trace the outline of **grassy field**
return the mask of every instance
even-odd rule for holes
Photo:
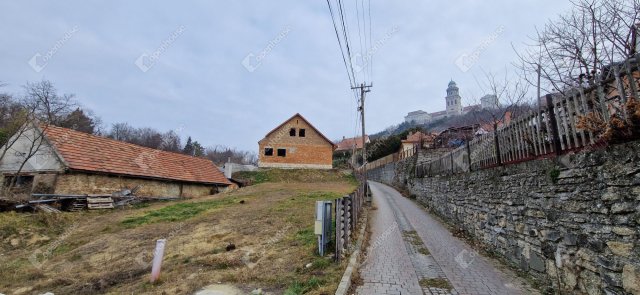
[[[40,294],[48,291],[57,294],[191,294],[205,286],[219,283],[232,285],[246,292],[259,288],[274,294],[334,294],[345,266],[336,264],[329,259],[317,256],[313,226],[315,200],[333,199],[350,192],[356,187],[352,177],[336,171],[271,170],[244,174],[243,176],[261,180],[256,185],[223,194],[178,202],[166,202],[120,210],[78,213],[36,214],[0,213],[0,294]],[[153,284],[148,283],[152,255],[156,239],[167,238],[167,243],[160,282]],[[227,251],[228,244],[235,244],[235,250]]]

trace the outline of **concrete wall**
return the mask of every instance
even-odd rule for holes
[[[56,179],[55,194],[110,194],[116,191],[126,188],[132,188],[138,185],[143,185],[137,193],[139,196],[194,197],[210,195],[216,192],[215,186],[211,185],[194,184],[134,178],[102,175],[96,175],[76,173],[59,174]],[[224,186],[219,191],[225,191]]]
[[[233,174],[234,173],[244,171],[257,171],[258,167],[254,165],[244,164],[232,163],[226,162],[223,167],[224,169],[224,174],[226,178],[231,178]]]
[[[417,156],[371,171],[370,178],[408,190],[420,202],[453,226],[460,228],[490,252],[502,257],[511,264],[534,277],[544,286],[562,290],[564,294],[640,294],[640,167],[640,141],[611,147],[604,150],[587,152],[550,159],[545,159],[450,176],[415,178],[413,172]]]
[[[51,171],[62,171],[64,167],[51,146],[40,134],[38,130],[34,128],[30,128],[17,135],[14,135],[9,142],[16,140],[7,151],[5,155],[0,161],[0,172],[7,173],[15,173],[25,161],[26,156],[25,153],[32,149],[36,151],[26,162],[22,168],[20,173],[25,173]]]
[[[294,117],[270,135],[259,142],[259,167],[292,168],[308,168],[331,169],[333,158],[333,144],[327,141],[308,124],[303,120],[297,117]],[[277,149],[286,149],[286,157],[281,157],[277,155]],[[265,148],[273,148],[273,156],[265,156]],[[301,128],[305,129],[305,137],[299,137],[298,132]],[[296,136],[290,136],[289,131],[292,127],[296,129]]]

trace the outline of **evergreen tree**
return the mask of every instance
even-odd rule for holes
[[[190,136],[189,136],[183,150],[183,153],[189,155],[194,155],[194,145]]]
[[[204,148],[199,142],[195,141],[193,143],[193,155],[197,157],[203,157],[205,154],[205,150]]]
[[[64,118],[62,120],[58,125],[62,127],[69,128],[74,130],[91,134],[95,134],[96,124],[93,118],[87,116],[83,110],[79,108],[75,108],[77,109],[70,113]]]

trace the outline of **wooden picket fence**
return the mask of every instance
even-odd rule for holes
[[[630,97],[638,98],[640,71],[639,62],[640,54],[633,58],[611,66],[610,76],[596,81],[595,85],[588,87],[577,87],[565,92],[564,96],[546,96],[546,107],[518,117],[509,124],[498,128],[496,131],[482,135],[432,161],[416,166],[416,176],[420,177],[465,172],[505,164],[526,161],[554,154],[558,155],[570,151],[594,145],[599,139],[592,131],[578,128],[579,119],[588,115],[599,117],[603,122],[608,122],[613,115],[626,119],[625,104]]]
[[[356,191],[348,195],[334,201],[335,215],[335,257],[336,261],[339,261],[343,258],[350,252],[350,246],[356,231],[357,223],[360,217],[365,200],[366,194],[366,184],[361,183]]]
[[[403,159],[409,158],[413,156],[417,153],[418,149],[415,145],[413,148],[400,151],[381,158],[366,164],[367,169],[370,170],[380,167],[393,162],[396,162]],[[361,167],[358,171],[362,171]]]

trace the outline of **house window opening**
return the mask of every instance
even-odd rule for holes
[[[265,156],[273,156],[273,148],[265,148],[264,153]]]
[[[291,128],[289,132],[290,136],[294,137],[295,135],[296,137],[296,130],[295,128]]]
[[[299,129],[299,133],[298,131],[299,137],[305,137],[306,135],[306,130],[304,129]]]
[[[282,157],[286,157],[286,149],[278,149],[277,152],[277,156]]]

